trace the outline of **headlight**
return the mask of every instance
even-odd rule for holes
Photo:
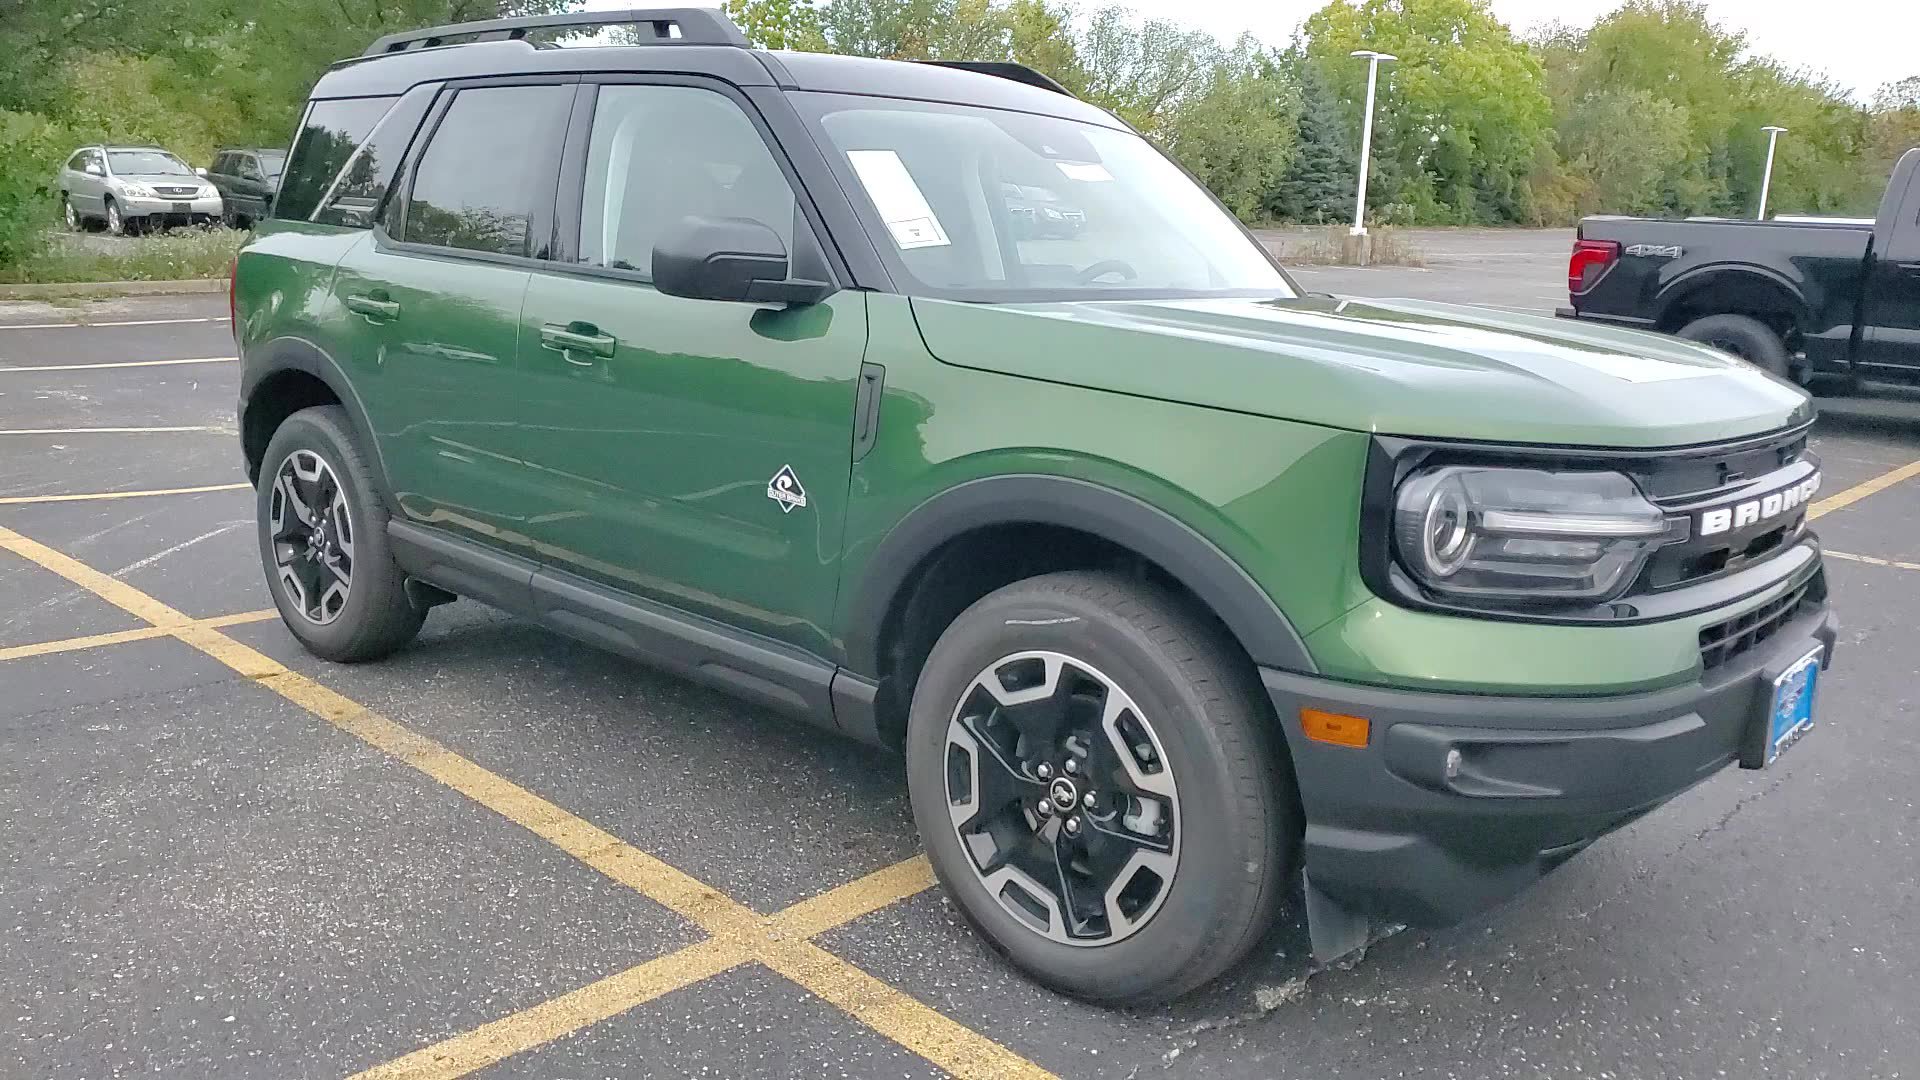
[[[1470,602],[1603,602],[1619,595],[1633,582],[1649,553],[1666,539],[1671,529],[1665,514],[1645,499],[1629,477],[1613,472],[1560,472],[1527,469],[1449,466],[1418,471],[1402,483],[1395,497],[1394,544],[1400,564],[1422,585],[1437,594]]]
[[[217,193],[216,189],[210,186],[204,186],[199,189],[196,197],[203,199],[214,197]]]
[[[134,183],[127,183],[123,185],[123,192],[128,196],[138,198],[152,198],[156,197],[154,192],[145,185]]]

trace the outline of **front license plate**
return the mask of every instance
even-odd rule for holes
[[[172,204],[172,212],[180,214],[190,214],[192,210],[192,204],[189,202],[176,202]]]
[[[1814,699],[1824,648],[1815,648],[1793,664],[1774,680],[1769,710],[1759,720],[1757,762],[1749,766],[1759,768],[1770,766],[1812,728],[1814,720]]]

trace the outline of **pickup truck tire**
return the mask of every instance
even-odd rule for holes
[[[275,431],[263,455],[257,490],[257,528],[263,565],[272,596],[287,628],[310,652],[329,660],[348,663],[377,659],[392,653],[418,635],[426,609],[411,602],[404,575],[393,559],[387,535],[387,514],[376,496],[372,470],[354,438],[347,412],[337,405],[310,407],[291,414]]]
[[[1704,317],[1691,322],[1680,330],[1678,336],[1726,351],[1782,379],[1792,381],[1791,356],[1783,339],[1775,330],[1759,320],[1745,315],[1724,314]]]
[[[1222,631],[1168,589],[1104,572],[1064,572],[1022,580],[988,595],[960,614],[935,644],[914,691],[906,744],[910,798],[932,867],[963,915],[994,948],[1034,979],[1059,991],[1108,1004],[1137,1004],[1174,998],[1211,980],[1244,956],[1271,926],[1300,837],[1297,796],[1275,722],[1250,664]],[[1139,843],[1142,834],[1153,834],[1158,851]]]

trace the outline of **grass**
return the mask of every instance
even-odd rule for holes
[[[57,235],[42,252],[15,266],[0,268],[0,284],[74,283],[113,281],[163,281],[226,277],[235,253],[251,234],[222,228],[185,228],[115,242],[95,236]]]
[[[1348,230],[1343,225],[1309,232],[1306,238],[1287,242],[1279,253],[1281,262],[1314,265],[1345,265],[1343,240]],[[1381,227],[1371,229],[1372,247],[1370,265],[1387,266],[1421,267],[1425,265],[1423,251],[1397,229]]]

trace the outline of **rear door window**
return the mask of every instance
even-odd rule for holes
[[[296,139],[274,208],[276,217],[304,220],[311,216],[338,173],[397,99],[392,97],[319,100],[312,103]]]
[[[535,243],[535,217],[550,220],[558,157],[575,87],[569,83],[540,85],[480,87],[462,90],[448,107],[420,157],[405,210],[401,239],[408,242],[508,256],[531,256],[546,249],[545,242]],[[546,214],[535,213],[544,204]]]

